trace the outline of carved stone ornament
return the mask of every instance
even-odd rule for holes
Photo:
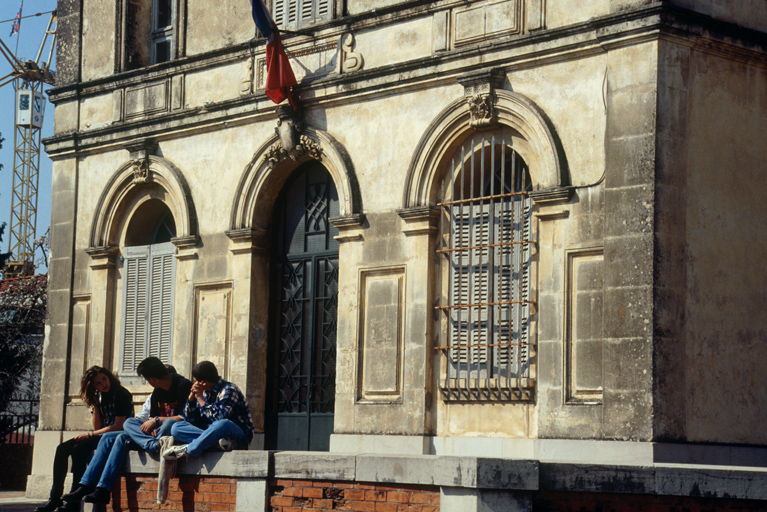
[[[344,73],[356,71],[362,69],[364,62],[363,57],[361,53],[352,51],[355,39],[353,34],[349,32],[342,35],[339,39],[340,68],[338,73]]]
[[[144,184],[150,181],[149,172],[149,160],[145,158],[146,159],[136,159],[132,160],[132,168],[134,177],[133,178],[132,183],[136,185]]]
[[[487,127],[496,124],[496,116],[495,107],[496,99],[495,90],[500,87],[503,82],[505,75],[502,69],[490,69],[471,73],[458,78],[458,80],[464,87],[464,96],[466,99],[471,118],[470,125],[475,128]]]
[[[254,82],[255,80],[255,75],[254,71],[255,65],[255,55],[251,54],[246,61],[246,76],[240,80],[239,89],[239,96],[247,96],[252,94],[255,86]]]
[[[284,159],[289,158],[294,161],[306,155],[321,161],[323,151],[320,144],[303,133],[305,126],[300,114],[292,109],[289,105],[279,105],[276,110],[279,117],[275,131],[280,140],[267,149],[264,157],[269,168],[271,169]]]
[[[467,98],[467,100],[471,117],[470,125],[475,128],[492,125],[494,121],[494,99],[494,95],[488,94],[477,94]]]

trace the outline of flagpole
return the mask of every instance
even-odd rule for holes
[[[14,54],[14,57],[18,58],[18,50],[20,39],[20,28],[21,20],[23,12],[23,0],[21,2],[21,3],[18,15],[17,16],[19,27],[17,31],[15,32],[17,36],[17,41]],[[14,84],[14,89],[16,89],[15,85]]]

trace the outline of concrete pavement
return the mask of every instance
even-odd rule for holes
[[[0,493],[0,512],[32,512],[36,507],[45,503],[45,500],[26,499],[24,491],[4,491]]]

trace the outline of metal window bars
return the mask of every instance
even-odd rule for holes
[[[443,181],[443,202],[439,203],[443,220],[442,247],[437,250],[447,264],[447,293],[443,295],[443,303],[436,307],[447,326],[447,343],[436,343],[435,350],[444,352],[447,367],[440,377],[440,390],[444,400],[529,400],[533,399],[534,383],[531,358],[530,320],[536,304],[531,300],[529,279],[533,241],[530,234],[531,200],[528,195],[531,185],[527,165],[508,141],[482,138],[479,142],[472,140],[458,150],[452,162],[450,176]]]

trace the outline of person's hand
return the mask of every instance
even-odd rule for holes
[[[92,437],[93,433],[94,432],[90,431],[88,432],[82,433],[78,435],[74,438],[76,442],[81,442],[86,440],[91,437]]]
[[[200,382],[195,382],[191,388],[190,394],[188,398],[189,402],[199,398],[204,398],[204,390]]]
[[[141,424],[140,428],[143,433],[148,434],[149,434],[156,429],[157,425],[153,417]]]

